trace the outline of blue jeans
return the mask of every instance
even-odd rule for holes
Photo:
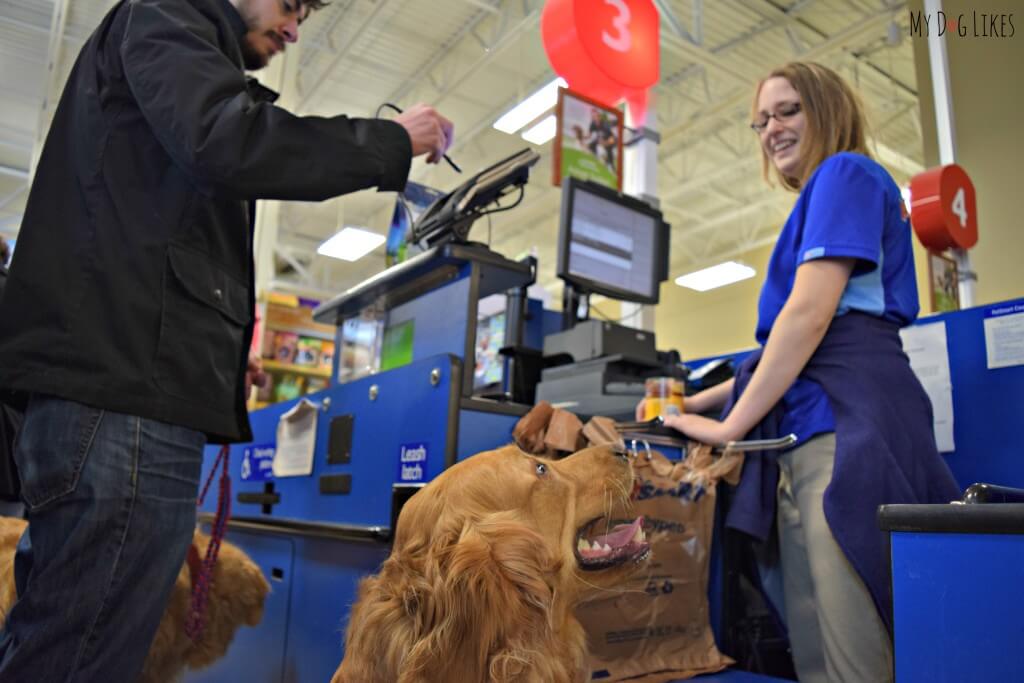
[[[198,431],[128,415],[110,412],[51,397],[35,396],[30,400],[15,452],[29,526],[20,541],[14,563],[18,597],[0,635],[0,681],[44,683],[134,681],[139,674],[191,540],[195,522],[197,488],[205,437]]]

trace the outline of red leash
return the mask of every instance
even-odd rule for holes
[[[209,544],[197,576],[192,566],[195,559],[190,558],[190,567],[192,575],[192,595],[191,604],[185,627],[186,633],[193,642],[198,642],[206,625],[206,608],[209,590],[212,580],[212,572],[215,565],[230,514],[230,480],[228,475],[229,445],[223,445],[211,470],[198,500],[198,506],[202,506],[211,483],[219,465],[222,465],[216,512],[212,526]],[[193,545],[189,552],[198,554]]]

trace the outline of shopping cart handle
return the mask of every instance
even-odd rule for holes
[[[664,426],[664,422],[663,417],[659,415],[650,420],[644,421],[622,422],[616,422],[616,428],[618,432],[642,432],[651,428]]]
[[[798,439],[795,434],[791,433],[782,437],[771,439],[750,440],[738,441],[731,441],[724,444],[717,445],[714,449],[722,451],[739,452],[782,449],[796,443]]]

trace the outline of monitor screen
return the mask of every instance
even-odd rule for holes
[[[474,378],[474,390],[500,388],[504,375],[504,357],[497,352],[505,345],[505,312],[501,311],[481,318],[478,322],[477,327]]]
[[[639,303],[657,303],[660,283],[666,278],[668,266],[668,226],[664,223],[660,212],[641,201],[621,194],[603,186],[571,178],[563,182],[562,211],[558,247],[558,275],[581,291]]]

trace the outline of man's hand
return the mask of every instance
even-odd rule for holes
[[[438,163],[453,142],[454,128],[452,122],[445,118],[432,107],[423,103],[419,103],[399,114],[394,120],[405,128],[411,138],[413,158],[427,153],[427,163]]]
[[[247,401],[249,398],[252,386],[262,387],[266,384],[267,376],[262,367],[262,360],[258,354],[251,354],[248,359],[247,369],[245,376],[245,395]]]

